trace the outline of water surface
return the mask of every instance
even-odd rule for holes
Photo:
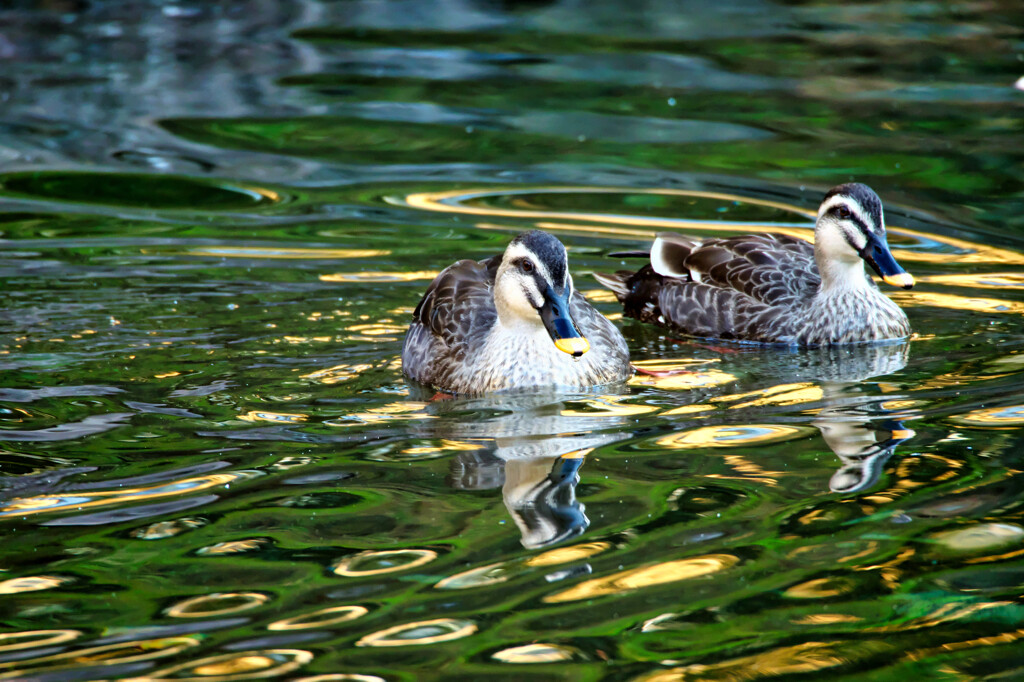
[[[386,680],[439,679],[691,680],[816,679],[1013,679],[1024,674],[1022,451],[1024,444],[1024,278],[1022,94],[1024,18],[1018,3],[588,2],[276,2],[18,4],[0,12],[0,237],[0,517],[1,679]],[[608,252],[642,248],[662,229],[709,235],[771,230],[808,236],[818,201],[831,184],[866,181],[883,197],[894,254],[920,282],[912,291],[886,290],[906,310],[917,333],[907,344],[797,352],[693,342],[626,319],[589,273],[622,267]],[[401,377],[400,346],[412,310],[433,275],[455,259],[492,256],[517,232],[541,227],[567,243],[576,285],[623,329],[637,365],[653,370],[686,370],[608,390],[431,401],[409,390]]]

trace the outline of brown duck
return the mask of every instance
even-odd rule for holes
[[[817,213],[814,243],[776,233],[699,240],[672,233],[659,234],[650,251],[650,263],[638,271],[595,276],[618,296],[627,316],[669,328],[675,332],[697,337],[800,346],[864,343],[905,338],[911,333],[906,313],[880,291],[863,267],[866,261],[888,284],[909,289],[915,280],[894,259],[887,244],[882,204],[875,192],[861,183],[839,185],[827,193]]]

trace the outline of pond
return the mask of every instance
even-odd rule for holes
[[[0,273],[5,304],[0,309],[0,680],[502,680],[1011,679],[1024,670],[1024,187],[1024,35],[1021,3],[627,2],[620,0],[396,0],[119,3],[61,1],[8,3],[0,13]],[[829,186],[856,179],[882,196],[894,255],[918,280],[913,290],[884,290],[906,310],[916,334],[905,344],[801,352],[694,341],[628,319],[591,274],[623,267],[610,253],[645,248],[660,230],[706,235],[773,230],[808,236],[819,201]],[[564,241],[577,287],[625,333],[635,365],[652,370],[615,389],[424,400],[403,382],[399,355],[412,310],[433,276],[454,260],[498,254],[515,233],[540,227]]]

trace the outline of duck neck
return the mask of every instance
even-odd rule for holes
[[[818,296],[822,298],[830,298],[859,293],[869,293],[875,288],[871,279],[866,275],[863,260],[857,258],[853,260],[841,259],[828,259],[816,252],[816,259],[821,279],[818,292]]]

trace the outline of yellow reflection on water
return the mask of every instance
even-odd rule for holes
[[[388,647],[431,644],[455,640],[474,634],[478,628],[473,621],[462,619],[441,618],[397,625],[365,636],[356,642],[356,646],[365,647]]]
[[[340,418],[324,421],[325,425],[340,427],[346,427],[363,424],[396,421],[415,420],[438,419],[436,415],[429,414],[425,410],[427,403],[415,401],[402,401],[375,408],[370,409],[365,412],[350,413]]]
[[[443,578],[433,586],[437,589],[466,589],[495,584],[507,581],[510,577],[509,566],[508,562],[500,562],[471,569]]]
[[[269,595],[253,592],[229,592],[227,593],[216,593],[189,598],[167,608],[164,613],[170,617],[183,618],[202,618],[237,613],[257,608],[270,600]]]
[[[597,399],[578,401],[592,409],[586,410],[565,409],[560,412],[561,416],[572,417],[616,417],[631,416],[650,413],[658,410],[655,406],[622,403],[623,398],[616,396],[601,396]]]
[[[560,232],[581,232],[589,234],[607,234],[639,240],[652,240],[658,230],[694,230],[737,233],[771,232],[782,233],[812,241],[812,230],[781,224],[635,216],[622,214],[592,213],[563,210],[537,210],[529,208],[506,208],[469,203],[490,197],[554,194],[640,194],[702,198],[760,206],[786,211],[810,222],[816,218],[816,210],[799,207],[788,203],[722,192],[658,188],[644,189],[629,189],[581,186],[559,188],[541,187],[510,190],[485,188],[409,194],[402,200],[388,199],[392,203],[404,203],[412,208],[441,213],[537,220],[537,228]],[[941,235],[924,233],[906,228],[888,225],[889,234],[907,236],[923,242],[937,243],[952,247],[954,253],[893,248],[894,255],[899,261],[941,264],[990,264],[1024,266],[1024,254],[1009,250]],[[508,226],[479,223],[480,228],[516,229]],[[583,225],[549,221],[570,220],[597,224]]]
[[[971,426],[1002,429],[1013,429],[1024,425],[1024,404],[975,410],[965,414],[951,417],[951,421]]]
[[[382,677],[378,677],[375,675],[360,675],[357,673],[328,673],[325,675],[313,675],[309,677],[298,677],[290,682],[388,682]]]
[[[188,249],[188,255],[199,256],[283,259],[359,259],[386,256],[391,254],[391,250],[355,249],[331,249],[235,246],[207,246]]]
[[[343,605],[324,608],[307,614],[275,621],[267,626],[267,630],[278,631],[300,630],[325,627],[357,619],[369,612],[367,608],[356,605]]]
[[[798,625],[830,625],[835,624],[860,622],[864,618],[847,614],[831,613],[820,613],[816,614],[809,614],[799,618],[792,619],[790,622]]]
[[[832,597],[851,592],[854,588],[853,584],[848,580],[838,577],[830,577],[810,580],[788,588],[784,593],[786,597],[801,599],[820,599]]]
[[[159,498],[188,494],[218,486],[227,485],[238,480],[255,476],[259,472],[245,471],[238,471],[227,473],[219,473],[167,482],[151,486],[120,488],[108,491],[77,491],[63,495],[43,495],[25,498],[15,498],[0,507],[0,517],[24,516],[73,509],[78,510],[127,502],[137,502]]]
[[[399,370],[401,366],[400,358],[392,358],[384,362],[373,364],[341,364],[319,370],[300,376],[300,378],[312,380],[324,384],[334,384],[343,382],[359,376],[368,371],[376,369],[387,370]]]
[[[248,552],[267,544],[270,541],[260,538],[254,538],[242,540],[221,542],[216,544],[198,549],[195,554],[202,556],[210,556],[227,555]]]
[[[589,289],[591,290],[581,291],[581,292],[591,303],[616,303],[617,299],[614,293],[606,289]]]
[[[36,630],[4,633],[0,633],[0,652],[13,651],[61,644],[75,639],[82,635],[81,630],[67,629],[56,629],[54,630]]]
[[[655,444],[668,449],[682,449],[747,447],[757,444],[775,443],[803,437],[814,432],[807,427],[773,424],[749,424],[737,425],[706,426],[672,434],[658,439]]]
[[[712,554],[665,562],[650,566],[622,571],[603,577],[585,581],[564,591],[545,596],[542,601],[546,603],[560,603],[623,593],[647,587],[662,585],[712,574],[736,565],[739,561],[738,557],[726,554]]]
[[[597,541],[553,549],[531,557],[525,560],[525,565],[535,567],[546,567],[581,560],[594,556],[611,548],[611,543],[603,541]]]
[[[997,313],[1008,313],[1019,314],[1024,313],[1024,303],[991,298],[969,297],[925,291],[891,291],[888,295],[902,306],[925,306],[976,312]]]
[[[572,660],[579,652],[576,648],[561,645],[546,643],[532,643],[526,645],[505,649],[492,654],[493,659],[506,663],[524,664],[535,663],[548,663]]]
[[[433,280],[438,275],[440,271],[413,271],[409,272],[387,271],[360,271],[358,272],[349,272],[325,274],[319,276],[320,281],[329,282],[352,283],[387,283],[409,281]]]
[[[235,418],[243,421],[254,422],[300,423],[309,419],[306,415],[294,413],[281,413],[258,410],[254,410],[238,416]]]
[[[314,658],[310,651],[295,649],[266,649],[231,653],[212,656],[195,661],[174,665],[138,678],[129,678],[128,682],[160,682],[172,680],[179,682],[232,682],[280,676],[293,671],[310,662]]]
[[[809,381],[803,383],[783,384],[752,392],[712,398],[712,402],[722,402],[740,400],[745,401],[730,406],[730,409],[736,409],[759,406],[790,406],[820,401],[822,397],[822,389]]]
[[[627,383],[634,386],[647,386],[665,390],[688,390],[696,388],[718,386],[734,381],[737,377],[726,372],[706,366],[720,361],[716,359],[673,358],[636,361],[633,366],[648,373],[637,372]]]
[[[893,646],[883,642],[873,641],[864,641],[853,643],[836,641],[832,642],[806,642],[791,646],[778,648],[765,652],[710,664],[696,664],[647,674],[634,678],[635,682],[687,682],[701,680],[751,680],[788,675],[807,674],[869,658],[892,651]]]
[[[0,594],[10,594],[39,591],[55,588],[72,581],[68,578],[45,575],[39,576],[30,576],[10,579],[0,582]]]
[[[72,669],[76,670],[90,666],[109,666],[143,661],[172,656],[192,647],[197,646],[199,642],[191,637],[169,637],[155,639],[131,641],[86,648],[20,661],[0,662],[0,679],[16,679],[20,680],[33,679],[41,673]]]
[[[397,550],[365,551],[339,560],[331,570],[337,575],[351,577],[361,577],[385,574],[411,569],[424,565],[436,559],[438,555],[436,551],[425,549],[403,549]]]
[[[921,276],[916,279],[920,283],[927,283],[974,288],[1001,289],[1008,287],[1024,287],[1024,274],[1011,272],[1002,272],[998,273],[971,273]]]
[[[434,446],[416,446],[403,449],[402,454],[417,456],[421,456],[441,454],[462,451],[472,451],[481,449],[482,444],[469,441],[462,441],[447,439],[442,439],[438,445]]]

